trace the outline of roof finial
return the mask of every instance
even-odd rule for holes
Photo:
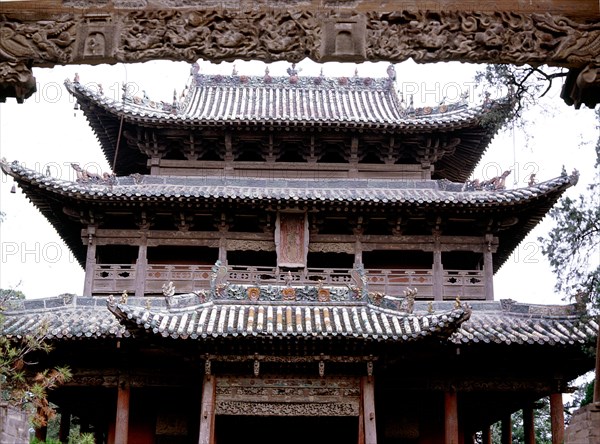
[[[358,77],[358,67],[355,67],[354,76],[354,77]]]
[[[294,63],[292,63],[291,67],[288,67],[287,70],[288,75],[292,77],[293,76],[297,76],[298,72],[298,71],[296,68],[296,64]]]
[[[237,76],[238,74],[236,67],[235,63],[234,65],[233,63],[232,76]]]
[[[269,73],[270,72],[268,66],[265,67],[265,72],[264,77],[263,79],[265,83],[267,83],[271,82],[272,78]]]
[[[324,77],[324,74],[323,67],[321,67],[320,72],[320,77]]]
[[[80,78],[78,73],[75,73],[73,82],[76,83],[80,83]]]
[[[395,81],[396,79],[396,73],[395,68],[393,64],[390,64],[387,69],[387,73],[390,80]]]

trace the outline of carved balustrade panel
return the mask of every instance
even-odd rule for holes
[[[226,281],[232,284],[248,284],[282,286],[296,285],[351,286],[353,282],[350,269],[315,268],[287,270],[274,267],[260,266],[231,265],[227,267]],[[161,294],[163,286],[171,281],[178,294],[201,291],[210,288],[212,265],[189,265],[151,264],[146,267],[145,280],[145,294]],[[366,274],[369,291],[378,292],[392,296],[401,296],[407,288],[417,289],[417,299],[433,299],[434,271],[427,269],[366,269]],[[93,292],[97,294],[131,292],[135,289],[136,266],[127,264],[97,264],[94,269]],[[444,299],[484,299],[485,280],[482,270],[444,270],[443,281],[443,291]]]
[[[444,270],[443,293],[444,299],[453,299],[457,297],[461,299],[485,299],[485,278],[482,270]]]
[[[132,291],[135,287],[135,280],[136,274],[135,265],[125,264],[99,264],[95,266],[94,273],[94,282],[93,291],[98,292],[115,292]]]

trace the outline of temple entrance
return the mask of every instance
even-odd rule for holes
[[[232,444],[260,442],[262,444],[328,444],[332,443],[341,444],[351,443],[356,444],[358,437],[358,417],[299,416],[295,417],[267,416],[243,416],[217,415],[215,428],[217,444]]]
[[[357,443],[361,433],[369,436],[372,443],[376,443],[372,384],[361,378],[344,376],[334,377],[296,377],[260,376],[255,377],[207,376],[204,381],[199,443],[237,444],[243,442],[259,442],[263,444],[284,444]],[[371,420],[358,427],[367,415]]]

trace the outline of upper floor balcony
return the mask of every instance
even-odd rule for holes
[[[92,295],[120,294],[124,291],[140,296],[162,294],[163,285],[172,282],[178,294],[201,291],[209,288],[213,266],[208,265],[147,264],[141,274],[133,264],[95,264],[93,271],[91,289]],[[414,288],[418,290],[417,299],[428,300],[436,299],[436,285],[440,294],[437,299],[453,300],[458,297],[462,300],[486,300],[486,286],[484,270],[443,270],[438,277],[433,269],[378,269],[370,268],[364,270],[369,291],[382,293],[388,296],[402,297],[407,288]],[[229,265],[227,269],[226,281],[232,284],[248,284],[282,286],[287,285],[297,286],[321,284],[325,287],[330,286],[349,286],[353,284],[352,269],[332,268],[312,268],[296,271],[281,271],[275,267],[257,266]]]

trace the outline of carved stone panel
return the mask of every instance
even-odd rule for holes
[[[312,379],[298,378],[246,378],[224,377],[217,379],[216,398],[216,414],[229,415],[291,416],[359,416],[360,386],[358,378],[316,378]]]
[[[97,15],[87,16],[85,20],[78,28],[77,45],[77,51],[79,58],[87,61],[100,60],[104,60],[114,55],[114,45],[113,41],[115,34],[115,28],[112,23],[111,16],[107,14]]]
[[[323,39],[321,43],[321,61],[327,61],[331,60],[342,61],[361,61],[365,60],[366,50],[366,18],[362,15],[360,16],[356,15],[351,17],[338,17],[324,22],[323,33]]]

